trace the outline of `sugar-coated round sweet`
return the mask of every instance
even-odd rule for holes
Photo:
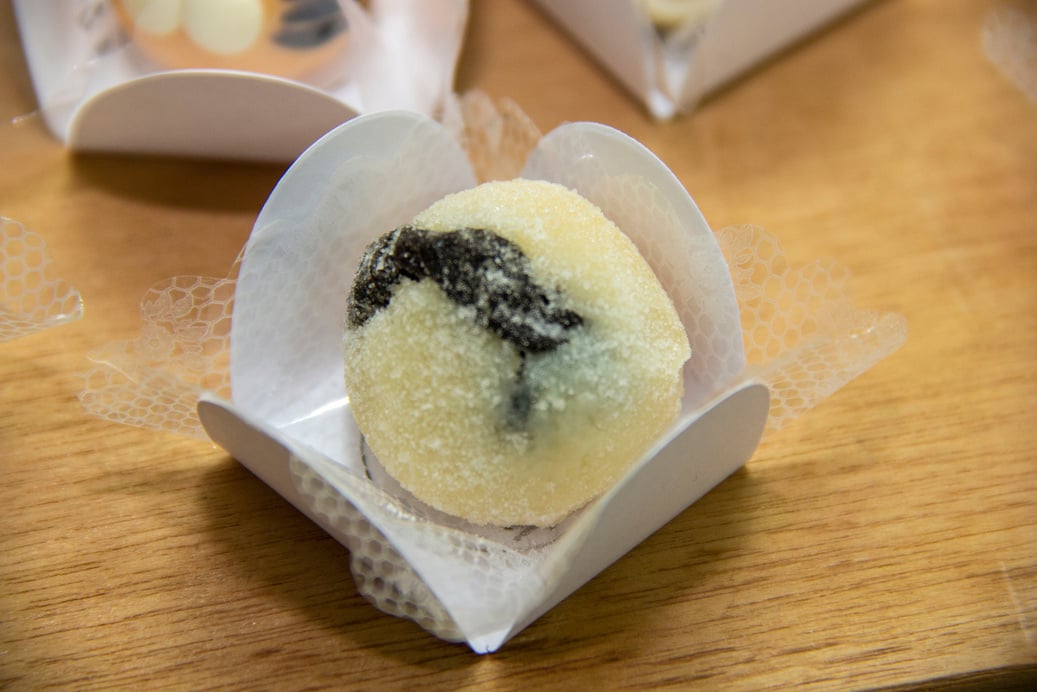
[[[491,182],[444,198],[416,217],[411,225],[384,235],[368,248],[351,290],[344,346],[347,394],[357,423],[385,470],[417,498],[440,510],[480,524],[551,526],[610,487],[658,439],[680,410],[682,368],[690,353],[687,336],[668,295],[632,242],[589,201],[560,185],[539,181]]]
[[[337,0],[116,0],[116,14],[139,50],[165,69],[214,68],[252,71],[291,78],[302,79],[340,57],[347,40],[346,21]]]

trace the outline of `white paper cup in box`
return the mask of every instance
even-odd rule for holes
[[[702,98],[743,74],[756,65],[864,0],[659,0],[536,0],[538,5],[582,44],[600,63],[641,100],[655,117],[662,119],[693,110]]]
[[[355,560],[393,563],[368,581],[397,582],[388,609],[409,615],[443,637],[465,639],[476,651],[491,651],[705,493],[748,459],[760,438],[768,411],[766,387],[737,379],[745,367],[737,302],[724,258],[707,223],[674,175],[640,144],[602,124],[566,124],[540,140],[521,176],[565,184],[599,206],[637,245],[673,299],[692,346],[680,417],[654,447],[616,486],[557,528],[532,531],[476,527],[429,509],[383,478],[353,421],[344,384],[342,339],[351,280],[366,246],[386,230],[402,226],[437,199],[477,184],[463,149],[444,127],[426,118],[402,111],[362,116],[336,129],[309,149],[287,173],[262,210],[243,255],[235,298],[230,359],[232,403],[206,397],[198,410],[210,436],[353,551]],[[377,538],[377,558],[365,551],[365,539],[351,535],[361,518]]]

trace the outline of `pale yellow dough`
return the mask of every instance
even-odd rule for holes
[[[536,393],[527,428],[515,431],[502,422],[501,407],[520,361],[515,347],[472,321],[471,312],[451,302],[434,282],[406,280],[397,285],[390,304],[359,328],[348,328],[344,343],[347,391],[356,421],[384,468],[417,498],[438,509],[479,524],[551,526],[609,488],[660,437],[678,413],[682,391],[682,366],[690,355],[689,341],[670,299],[632,242],[588,200],[553,183],[516,180],[490,183],[446,197],[416,217],[412,225],[435,232],[466,227],[492,231],[517,244],[529,259],[537,283],[556,288],[585,323],[554,351],[526,357],[525,374]]]

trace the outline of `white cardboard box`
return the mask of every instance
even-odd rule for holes
[[[450,92],[467,14],[467,0],[371,0],[368,13],[350,0],[340,2],[353,35],[348,76],[321,86],[264,74],[218,69],[159,70],[142,61],[120,29],[108,0],[14,0],[14,7],[41,114],[52,133],[71,149],[250,160],[291,161],[325,132],[363,112],[400,107],[430,115]]]
[[[693,110],[703,97],[793,42],[864,2],[860,0],[723,0],[708,19],[694,26],[682,27],[665,36],[652,24],[637,0],[533,0],[560,24],[645,104],[655,117],[662,119]]]

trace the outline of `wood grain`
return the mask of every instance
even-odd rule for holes
[[[85,296],[85,319],[0,346],[0,688],[557,688],[692,686],[724,689],[1024,686],[1037,680],[1037,108],[983,56],[979,31],[996,3],[973,0],[889,0],[872,3],[709,99],[694,116],[659,124],[532,5],[518,0],[475,0],[457,85],[515,99],[544,131],[568,120],[598,120],[619,127],[654,149],[687,186],[714,227],[755,222],[780,237],[794,261],[833,256],[853,270],[860,304],[906,314],[912,328],[907,346],[762,445],[749,465],[493,655],[480,657],[373,609],[353,589],[345,551],[219,450],[208,444],[85,417],[76,400],[87,351],[136,332],[138,300],[151,284],[175,274],[224,274],[282,168],[70,154],[48,135],[38,117],[8,2],[0,2],[0,210],[46,237],[59,271]]]

